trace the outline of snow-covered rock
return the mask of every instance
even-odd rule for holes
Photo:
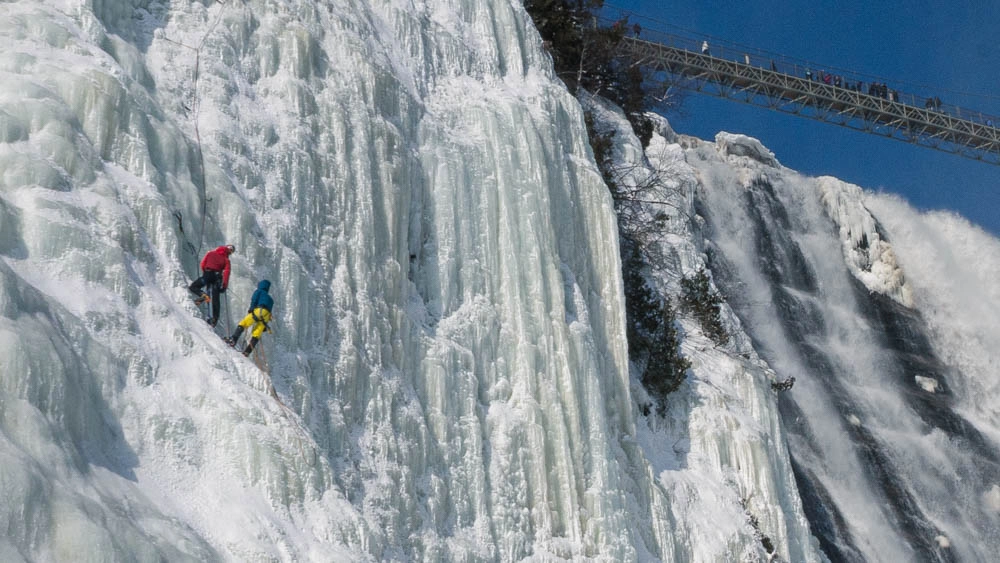
[[[906,283],[902,270],[897,263],[892,246],[880,232],[873,216],[865,207],[861,188],[830,177],[817,178],[820,194],[829,215],[838,227],[843,244],[844,255],[853,275],[870,290],[890,296],[908,308],[913,305],[912,290]]]
[[[771,386],[777,375],[757,356],[738,319],[727,306],[722,315],[732,343],[727,347],[717,347],[691,317],[681,316],[684,339],[681,353],[692,362],[689,379],[670,397],[667,417],[637,414],[638,442],[660,485],[668,491],[667,506],[674,519],[676,542],[690,547],[690,556],[679,558],[703,561],[767,558],[758,533],[769,537],[781,561],[823,561],[820,550],[810,532],[797,490],[777,409],[777,397]],[[687,162],[684,148],[659,132],[673,133],[664,118],[650,114],[656,132],[644,151],[621,111],[584,96],[583,105],[597,117],[596,126],[604,132],[614,131],[613,161],[625,193],[642,190],[635,198],[644,202],[632,211],[635,222],[658,225],[642,237],[647,265],[647,283],[667,299],[678,301],[682,280],[707,266],[703,236],[695,209],[699,172]],[[633,395],[640,399],[643,393],[636,373]]]
[[[717,149],[720,154],[736,158],[745,157],[765,165],[778,168],[780,165],[773,152],[764,147],[760,141],[754,138],[743,135],[735,134],[725,132],[721,132],[716,135],[715,140]]]

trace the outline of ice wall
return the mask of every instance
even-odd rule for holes
[[[607,191],[590,159],[579,107],[552,75],[548,59],[518,2],[130,1],[25,0],[0,4],[0,269],[0,499],[3,560],[347,560],[686,559],[674,542],[664,494],[636,442],[625,346],[615,220]],[[266,376],[228,348],[196,316],[184,290],[205,250],[226,242],[238,246],[223,326],[235,322],[258,278],[270,278],[277,303],[275,333],[264,338],[269,370],[287,410],[268,397]]]
[[[819,545],[813,538],[799,497],[786,443],[786,432],[778,410],[778,396],[771,386],[788,376],[781,377],[758,355],[736,314],[723,303],[721,320],[731,338],[728,344],[719,346],[706,335],[697,321],[680,306],[681,280],[709,267],[708,254],[711,242],[705,238],[701,191],[706,188],[702,161],[709,157],[724,170],[731,167],[718,162],[727,154],[776,166],[774,156],[756,141],[734,135],[721,135],[714,150],[705,142],[675,134],[664,118],[649,114],[656,128],[645,150],[620,110],[586,95],[582,105],[593,114],[597,130],[615,140],[613,178],[624,193],[633,194],[634,201],[620,200],[621,213],[635,225],[647,225],[633,234],[637,243],[642,245],[647,285],[677,307],[682,353],[692,364],[686,381],[669,398],[666,417],[653,414],[637,417],[638,441],[653,470],[657,483],[667,491],[664,510],[673,516],[676,560],[719,561],[774,559],[785,561],[824,561]],[[632,395],[641,403],[650,401],[635,377]],[[685,147],[700,147],[706,153],[690,154]]]

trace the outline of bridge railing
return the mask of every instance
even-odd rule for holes
[[[991,163],[1000,165],[1000,129],[933,109],[906,104],[903,100],[842,87],[753,65],[742,61],[718,57],[678,45],[628,37],[618,46],[620,60],[639,65],[651,73],[649,79],[745,102],[775,110],[804,116],[866,132],[880,135]]]
[[[910,106],[927,109],[964,120],[972,121],[991,127],[1000,127],[1000,117],[942,102],[937,96],[902,91],[893,87],[890,80],[767,52],[762,50],[705,37],[679,35],[646,28],[636,29],[628,26],[628,32],[638,38],[698,54],[703,54],[720,59],[745,64],[751,67],[765,69],[795,77],[806,78],[850,91],[855,91],[883,97]],[[870,89],[873,84],[886,85],[884,96]],[[621,20],[608,17],[600,17],[600,24],[609,25]],[[702,52],[707,41],[707,53]]]

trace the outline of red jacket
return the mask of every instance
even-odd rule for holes
[[[230,272],[229,249],[225,246],[221,246],[211,251],[207,252],[200,264],[202,271],[221,271],[223,274],[222,289],[227,289]]]

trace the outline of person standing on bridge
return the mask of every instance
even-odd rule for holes
[[[703,41],[701,50],[703,55],[709,55],[709,45],[706,39],[705,41]]]

